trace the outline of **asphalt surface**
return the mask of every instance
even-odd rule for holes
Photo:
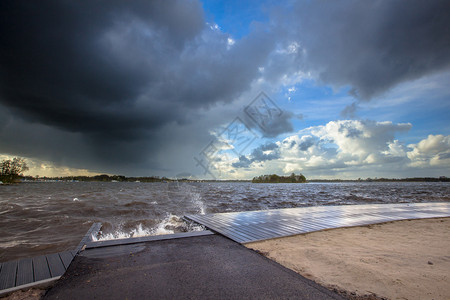
[[[43,299],[209,299],[344,299],[338,295],[265,257],[239,244],[219,235],[211,235],[170,240],[166,240],[85,250],[76,256],[64,276],[45,295]]]

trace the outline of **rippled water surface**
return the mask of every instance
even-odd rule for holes
[[[57,182],[53,183],[26,183],[8,186],[0,186],[0,262],[14,259],[67,250],[75,247],[93,222],[102,222],[103,239],[162,234],[202,229],[197,226],[183,221],[182,216],[186,214],[195,214],[257,210],[323,205],[333,205],[416,202],[450,202],[450,183],[330,183],[284,184],[222,183],[140,183]]]

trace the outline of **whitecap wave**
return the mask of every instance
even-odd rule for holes
[[[192,223],[188,223],[180,217],[172,214],[168,214],[162,221],[152,228],[144,228],[143,224],[138,224],[135,228],[130,231],[117,230],[112,233],[101,233],[97,236],[92,235],[92,241],[98,241],[120,239],[130,238],[134,237],[153,236],[171,234],[178,232],[182,232],[199,231],[206,230],[203,226]]]
[[[112,233],[101,233],[97,236],[92,235],[92,240],[95,241],[111,240],[118,239],[122,239],[134,237],[139,237],[151,235],[149,230],[143,228],[141,223],[135,228],[130,231],[131,232],[126,232],[119,230],[116,231]]]

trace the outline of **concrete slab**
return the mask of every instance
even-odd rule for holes
[[[65,274],[45,295],[43,299],[209,299],[344,299],[338,295],[286,268],[233,241],[219,235],[210,235],[188,238],[147,242],[137,244],[88,249],[76,256]]]

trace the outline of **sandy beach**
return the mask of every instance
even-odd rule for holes
[[[361,296],[368,295],[391,299],[450,299],[450,218],[406,220],[366,226],[334,229],[246,244],[246,246],[260,252],[266,256],[312,280],[329,288],[338,290],[350,296]]]

